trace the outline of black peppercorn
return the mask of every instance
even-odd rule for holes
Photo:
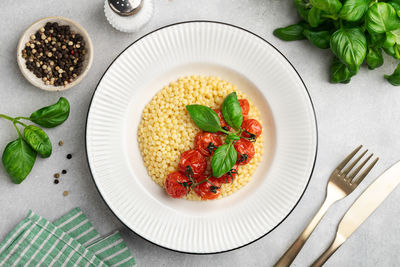
[[[69,153],[66,157],[68,158],[66,159],[71,159],[72,157],[71,153],[70,155]]]
[[[82,62],[84,61],[86,52],[85,47],[85,43],[81,35],[72,31],[71,30],[69,25],[60,25],[57,23],[48,22],[35,33],[31,35],[30,40],[22,50],[22,56],[26,61],[25,66],[26,64],[28,70],[32,71],[35,76],[39,78],[43,78],[43,82],[57,86],[63,86],[73,81],[82,71]],[[57,71],[61,68],[61,72]]]

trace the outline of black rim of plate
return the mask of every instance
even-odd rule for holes
[[[95,185],[97,190],[103,201],[116,218],[128,229],[143,239],[159,247],[175,252],[196,255],[210,255],[228,252],[242,248],[255,242],[266,236],[274,230],[284,222],[297,206],[301,200],[309,185],[315,166],[318,148],[318,133],[317,120],[314,105],[309,92],[302,78],[291,62],[273,45],[262,37],[246,29],[229,23],[207,20],[193,20],[180,22],[167,25],[154,30],[142,36],[129,45],[119,53],[107,68],[101,77],[94,91],[90,101],[86,119],[85,136],[85,141],[86,157],[92,180]],[[315,153],[312,168],[305,188],[298,200],[287,215],[275,226],[265,234],[248,243],[235,248],[216,252],[201,253],[181,251],[166,247],[158,244],[145,238],[126,225],[115,213],[108,204],[100,192],[95,180],[93,174],[89,161],[87,150],[87,133],[88,119],[91,106],[98,87],[104,77],[105,74],[117,59],[129,48],[139,41],[151,34],[169,27],[188,23],[211,23],[220,24],[236,28],[244,31],[257,37],[275,49],[290,65],[300,79],[304,87],[310,101],[313,113],[315,123],[316,141]]]

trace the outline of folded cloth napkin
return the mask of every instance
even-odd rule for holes
[[[135,266],[135,262],[120,234],[116,232],[102,239],[99,234],[85,215],[79,208],[76,208],[53,223],[30,211],[25,219],[16,226],[0,245],[0,266],[124,266]]]

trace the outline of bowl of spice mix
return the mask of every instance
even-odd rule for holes
[[[76,85],[85,77],[91,66],[93,58],[93,48],[91,40],[85,29],[77,23],[69,19],[62,17],[46,17],[35,22],[27,28],[19,40],[17,48],[17,61],[20,69],[25,78],[33,85],[41,89],[51,91],[60,91],[68,89]]]

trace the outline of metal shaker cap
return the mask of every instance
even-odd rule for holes
[[[108,3],[111,9],[117,14],[121,16],[130,16],[137,13],[142,7],[143,5],[143,0],[108,0]]]

